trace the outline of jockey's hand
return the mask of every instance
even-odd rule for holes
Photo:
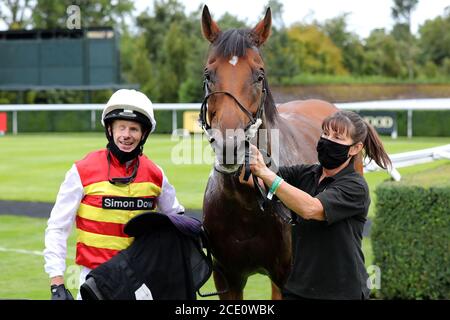
[[[51,300],[74,300],[73,296],[72,295],[69,290],[65,288],[64,284],[59,284],[61,285],[52,285],[51,288]]]

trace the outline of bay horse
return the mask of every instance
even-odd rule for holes
[[[291,225],[284,222],[279,216],[290,216],[289,210],[280,203],[275,203],[263,211],[258,204],[257,194],[253,188],[239,182],[238,176],[242,167],[242,160],[235,157],[232,163],[223,161],[219,156],[229,147],[235,150],[243,143],[234,136],[226,136],[229,130],[242,129],[246,138],[256,139],[253,130],[278,130],[279,165],[284,166],[317,162],[316,144],[321,134],[321,124],[324,118],[339,110],[335,106],[325,101],[317,100],[294,101],[276,106],[269,88],[260,48],[269,37],[271,29],[271,12],[269,7],[263,19],[252,29],[235,29],[222,31],[211,16],[208,8],[205,4],[202,14],[202,35],[211,43],[204,71],[205,98],[200,113],[200,121],[215,153],[216,160],[207,183],[203,203],[203,223],[209,239],[215,267],[213,277],[220,299],[243,299],[243,291],[248,278],[251,274],[260,273],[269,276],[272,282],[272,299],[281,299],[280,288],[286,283],[291,267]],[[358,165],[358,171],[362,172],[362,161],[355,161]],[[274,148],[269,140],[267,149]]]

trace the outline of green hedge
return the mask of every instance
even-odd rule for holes
[[[376,190],[377,201],[373,232],[371,237],[374,257],[374,263],[381,269],[381,287],[379,292],[382,298],[387,299],[450,299],[450,185],[426,188],[417,186],[391,182],[384,182]]]
[[[18,112],[18,122],[19,132],[75,132],[91,131],[91,118],[90,111],[69,111],[65,112],[55,111],[35,111],[31,112]],[[415,111],[413,114],[413,136],[450,136],[450,111]],[[171,133],[172,129],[172,111],[156,111],[155,116],[157,120],[157,133]],[[406,112],[397,112],[398,128],[398,132],[400,136],[406,136],[407,132],[407,116]],[[99,110],[96,114],[96,124],[95,131],[102,131],[103,129],[100,123],[101,112]],[[177,111],[177,120],[178,128],[182,128],[183,111]],[[11,132],[12,128],[12,112],[7,112],[8,120],[8,131]]]
[[[450,136],[450,111],[413,111],[413,136],[430,136],[434,137],[439,136],[444,136],[446,137]],[[401,136],[407,136],[407,111],[397,111],[398,134]]]
[[[102,111],[96,111],[96,121],[94,131],[91,127],[91,111],[27,111],[25,112],[18,112],[18,129],[19,133],[32,132],[74,132],[97,131],[102,131],[104,130],[100,122]],[[157,123],[156,133],[172,133],[172,111],[155,111],[155,115]],[[178,129],[182,127],[183,111],[177,111],[177,121]],[[12,132],[12,112],[7,112],[8,124],[8,132]]]

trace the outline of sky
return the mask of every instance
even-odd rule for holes
[[[310,22],[314,20],[321,22],[327,19],[335,17],[343,13],[351,13],[347,19],[349,31],[353,32],[364,38],[370,34],[370,31],[376,28],[385,28],[390,31],[394,23],[391,17],[391,8],[394,0],[280,0],[283,4],[283,20],[286,26],[298,21],[303,21]],[[184,4],[187,12],[191,12],[197,9],[201,4],[207,4],[214,19],[219,19],[224,13],[228,12],[251,24],[256,24],[268,2],[268,0],[178,0]],[[428,19],[432,19],[439,15],[443,15],[445,7],[450,6],[450,0],[420,0],[416,9],[412,14],[412,32],[417,33],[419,25],[423,24]],[[140,12],[152,5],[153,1],[145,0],[135,0],[136,11]]]

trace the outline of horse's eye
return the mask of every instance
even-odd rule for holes
[[[258,75],[257,80],[258,82],[262,82],[264,80],[265,76],[264,71],[260,71],[260,73]]]

